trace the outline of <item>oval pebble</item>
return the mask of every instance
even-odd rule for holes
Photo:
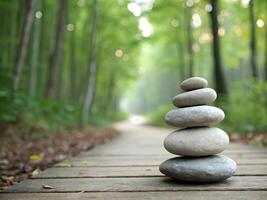
[[[204,105],[201,106],[187,107],[182,108],[174,109],[168,112],[165,116],[165,122],[170,125],[182,128],[183,127],[191,127],[210,126],[215,125],[224,119],[224,112],[220,109],[216,107]]]
[[[184,129],[172,132],[171,134],[166,137],[164,141],[164,145],[165,149],[171,153],[178,155],[189,156],[205,156],[217,154],[225,150],[229,142],[229,138],[227,134],[222,130],[218,128],[212,127],[201,127],[199,128],[194,128]]]
[[[200,105],[206,105],[210,104],[215,101],[217,97],[217,93],[213,89],[209,88],[202,88],[204,89],[199,89],[186,92],[179,94],[173,98],[173,104],[177,107],[182,107]]]
[[[207,87],[208,83],[209,82],[205,79],[200,77],[193,77],[186,79],[182,82],[180,86],[183,91],[187,91],[203,88]]]
[[[189,78],[183,81],[180,86],[182,90],[187,91],[203,88],[207,87],[208,83],[209,82],[205,79],[200,77],[193,77]]]

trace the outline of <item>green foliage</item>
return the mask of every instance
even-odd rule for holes
[[[1,90],[0,93],[0,102],[1,100],[0,109],[0,123],[5,123],[14,122],[15,120],[15,118],[13,114],[13,110],[11,104],[10,105],[11,100],[9,91],[5,90]]]
[[[119,102],[123,96],[129,111],[136,114],[147,114],[148,119],[151,124],[165,126],[164,119],[165,114],[171,109],[170,99],[177,94],[178,83],[188,76],[189,49],[187,26],[192,23],[192,16],[199,16],[202,25],[192,27],[193,33],[193,53],[194,75],[206,77],[209,81],[209,86],[213,88],[212,41],[208,8],[209,1],[193,1],[192,7],[188,6],[188,2],[181,0],[156,0],[147,8],[146,1],[132,0],[98,0],[97,7],[96,61],[97,68],[96,77],[96,83],[92,109],[89,118],[88,125],[100,127],[107,126],[109,122],[124,119],[128,116],[119,110]],[[35,12],[25,61],[18,93],[12,96],[11,87],[17,51],[25,16],[25,5],[22,1],[8,0],[0,2],[0,12],[2,28],[0,35],[0,124],[11,123],[16,125],[20,133],[32,133],[41,134],[79,126],[82,106],[88,80],[88,63],[90,51],[91,23],[92,15],[91,11],[93,0],[69,1],[65,29],[63,50],[60,66],[60,71],[56,88],[58,92],[57,97],[52,100],[44,98],[47,85],[48,71],[55,43],[55,35],[58,13],[59,1],[50,0],[42,1],[34,12],[39,11],[39,18]],[[230,88],[236,80],[246,80],[250,75],[250,52],[249,45],[250,35],[248,6],[243,4],[239,1],[231,1],[221,0],[218,19],[224,34],[220,35],[223,61]],[[266,131],[266,83],[254,82],[250,86],[243,82],[234,87],[228,99],[222,104],[226,111],[225,126],[230,130],[242,133]],[[259,71],[264,71],[265,49],[265,42],[266,12],[266,2],[255,0],[255,20],[262,19],[265,23],[264,27],[256,27],[257,49],[257,60]],[[142,18],[147,19],[153,30],[149,37],[143,37],[140,28],[140,22]],[[36,82],[34,95],[29,97],[30,81],[32,77],[32,66],[36,66],[36,71],[34,75]],[[128,10],[129,3],[137,3],[142,11],[138,17]],[[128,87],[137,79],[135,87]],[[33,51],[36,43],[39,52]],[[264,78],[261,74],[259,79]]]
[[[222,124],[223,128],[227,130],[227,132],[232,133],[236,133],[240,135],[245,135],[248,133],[263,133],[267,131],[267,83],[260,81],[242,81],[235,84],[231,92],[228,97],[220,98],[217,102],[217,106],[222,108],[226,112],[226,117]],[[168,111],[172,109],[171,103],[169,104],[164,104],[158,107],[155,111],[149,112],[146,116],[149,124],[160,126],[166,126],[166,123],[164,121],[164,117]]]
[[[4,29],[0,33],[0,116],[0,124],[12,124],[19,134],[31,133],[37,136],[51,132],[56,132],[66,128],[70,128],[80,126],[80,117],[88,80],[88,58],[91,50],[90,39],[92,30],[90,29],[92,0],[76,1],[69,1],[65,28],[60,66],[60,71],[57,84],[52,87],[58,91],[55,99],[50,99],[45,95],[47,87],[47,80],[49,76],[49,67],[56,40],[55,37],[57,21],[59,14],[58,10],[60,2],[52,0],[42,1],[34,8],[33,23],[29,36],[29,41],[18,92],[12,96],[12,82],[17,50],[25,17],[25,4],[18,1],[4,1],[0,3],[1,23]],[[120,98],[118,98],[130,82],[135,79],[137,75],[136,54],[138,50],[139,40],[135,37],[138,33],[138,19],[127,9],[128,1],[106,0],[97,0],[97,20],[96,63],[97,67],[96,80],[96,89],[93,100],[93,106],[88,121],[88,126],[105,127],[112,121],[125,119],[127,115],[119,110],[118,105]],[[114,55],[117,50],[122,52],[121,56]],[[34,76],[36,82],[35,86],[30,81]],[[30,88],[36,88],[30,97]],[[31,70],[34,65],[36,72]],[[37,53],[33,47],[38,49]]]
[[[267,131],[267,87],[267,83],[259,81],[247,81],[245,82],[243,81],[236,84],[230,94],[228,98],[222,105],[226,112],[226,119],[224,120],[224,124],[230,131],[234,131],[240,134],[253,133],[258,132],[262,132]]]
[[[167,105],[162,105],[155,110],[156,111],[149,112],[146,116],[148,123],[152,125],[159,126],[167,126],[167,125],[164,120],[164,118],[167,112],[171,110],[172,108],[173,107],[169,104],[165,104]]]
[[[16,132],[20,134],[32,134],[37,137],[41,137],[43,135],[47,133],[53,132],[57,132],[67,128],[71,128],[75,127],[79,125],[79,113],[80,109],[77,105],[63,104],[59,102],[50,101],[48,100],[44,100],[30,99],[26,97],[16,97],[16,99],[13,110],[17,111],[10,114],[12,120],[6,121],[1,120],[1,123],[13,122]]]
[[[107,115],[102,114],[96,115],[92,116],[94,117],[89,118],[89,122],[90,126],[98,127],[103,128],[103,127],[107,127],[110,123],[119,121],[127,119],[128,115],[128,113],[121,111],[117,111],[119,112],[114,112],[110,113]]]
[[[80,125],[80,120],[81,106],[77,102],[72,104],[61,101],[61,102],[50,100],[39,99],[27,97],[24,92],[18,92],[13,102],[9,91],[0,91],[0,98],[2,103],[0,105],[0,124],[11,123],[15,125],[14,132],[21,134],[31,134],[35,137],[39,138],[48,133],[54,133],[59,132],[65,129],[69,129],[81,126]],[[127,113],[120,111],[115,112],[110,110],[109,112],[105,113],[90,115],[87,126],[91,126],[103,128],[108,126],[110,122],[114,122],[126,119],[128,115]]]

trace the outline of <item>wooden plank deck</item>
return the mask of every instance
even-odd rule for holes
[[[222,153],[227,155],[235,160],[239,166],[235,176],[221,183],[205,184],[192,184],[181,182],[176,182],[162,175],[158,170],[158,165],[165,160],[173,156],[164,149],[162,144],[165,137],[171,130],[140,125],[138,126],[125,122],[117,125],[118,130],[121,132],[120,136],[111,143],[99,146],[92,150],[81,154],[74,158],[62,162],[71,164],[71,167],[55,167],[48,169],[43,172],[8,189],[0,194],[0,200],[29,200],[38,199],[42,200],[49,199],[57,200],[74,199],[178,199],[220,199],[267,199],[267,149],[251,147],[239,144],[230,144],[228,149]],[[54,187],[54,189],[42,189],[43,184],[49,185]]]

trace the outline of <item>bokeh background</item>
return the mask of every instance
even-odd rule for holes
[[[41,138],[45,135],[79,127],[106,127],[112,122],[125,119],[132,115],[145,116],[148,124],[164,126],[164,115],[172,107],[171,100],[179,92],[179,82],[190,76],[200,76],[209,80],[209,86],[215,89],[219,95],[216,104],[226,112],[226,118],[222,125],[233,139],[245,138],[250,143],[258,145],[266,145],[267,118],[267,31],[266,27],[267,1],[258,0],[95,0],[0,0],[0,18],[1,24],[0,41],[0,118],[2,131],[9,130],[16,135],[28,134]]]

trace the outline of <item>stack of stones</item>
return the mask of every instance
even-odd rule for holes
[[[216,93],[212,88],[207,88],[208,82],[204,78],[196,77],[185,79],[181,84],[181,88],[184,92],[178,95],[173,98],[173,104],[179,108],[169,111],[164,118],[167,124],[177,127],[182,128],[173,132],[164,139],[164,146],[167,151],[176,155],[180,155],[179,157],[175,157],[165,161],[159,167],[160,171],[167,176],[179,180],[193,182],[215,182],[224,180],[230,177],[235,173],[236,167],[236,162],[224,155],[215,155],[225,150],[229,142],[228,136],[222,129],[211,127],[224,119],[224,112],[220,109],[216,107],[207,105],[214,102],[217,97]]]

